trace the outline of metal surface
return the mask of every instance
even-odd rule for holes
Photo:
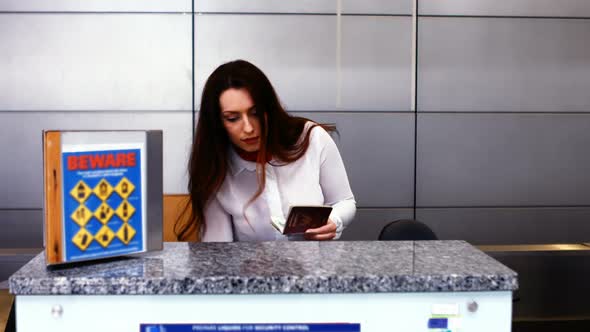
[[[51,315],[54,317],[52,318],[59,319],[63,314],[63,307],[59,305],[54,305],[51,309]]]
[[[411,209],[386,209],[364,208],[358,208],[354,220],[344,231],[340,239],[344,241],[366,241],[377,240],[380,233],[383,227],[394,220],[403,219],[411,219],[413,214]]]
[[[584,208],[550,208],[520,207],[518,208],[447,208],[425,209],[418,208],[416,212],[417,219],[427,224],[437,235],[441,239],[460,239],[465,240],[475,245],[510,245],[527,244],[531,245],[569,243],[579,243],[590,240],[590,207]]]
[[[540,244],[518,245],[484,245],[476,246],[481,250],[487,252],[504,252],[508,251],[513,252],[526,252],[543,251],[547,252],[554,251],[575,251],[584,250],[582,251],[590,250],[590,248],[582,244],[577,244],[573,243],[571,244]]]
[[[411,95],[411,75],[412,71],[411,60],[412,53],[411,48],[412,22],[410,17],[368,17],[358,16],[350,17],[344,16],[342,20],[342,54],[341,83],[334,82],[341,85],[342,98],[337,109],[361,111],[368,110],[391,111],[410,111]],[[396,42],[383,42],[390,40]]]
[[[237,59],[248,60],[260,68],[268,77],[284,105],[291,110],[334,110],[336,106],[336,62],[335,58],[336,44],[336,16],[275,15],[271,16],[259,15],[201,15],[195,17],[195,67],[196,109],[199,109],[202,91],[205,81],[214,69],[223,63]]]
[[[110,15],[94,14],[2,14],[0,21],[0,39],[4,45],[0,62],[0,110],[76,111],[81,110],[162,110],[191,110],[191,15],[159,15],[125,14]]]
[[[590,17],[590,3],[585,0],[563,0],[559,1],[551,0],[511,0],[509,4],[492,0],[420,0],[418,11],[419,15],[457,15],[522,16],[535,16],[586,17]]]
[[[321,1],[311,0],[290,0],[288,1],[260,0],[238,1],[226,0],[200,0],[195,2],[195,12],[203,13],[214,12],[253,13],[270,13],[311,14],[335,14],[337,10],[337,0],[325,0]],[[353,0],[342,0],[342,12],[349,14],[400,14],[411,15],[412,0],[365,0],[361,1]]]
[[[162,131],[151,130],[146,132],[147,150],[147,200],[147,250],[161,250],[163,238],[163,179],[163,142]]]
[[[285,13],[298,14],[315,13],[336,14],[336,0],[324,1],[307,0],[293,1],[255,0],[244,1],[222,0],[199,0],[195,2],[195,12],[202,13],[214,12],[235,13]]]
[[[361,1],[355,0],[342,0],[342,9],[343,13],[377,14],[412,15],[413,0],[365,0]]]
[[[359,207],[411,207],[413,203],[413,113],[371,113],[367,114],[351,113],[298,113],[294,115],[300,115],[322,123],[335,123],[340,135],[335,135],[334,139],[338,145],[344,162],[353,193]]]
[[[195,18],[196,109],[200,107],[200,99],[205,81],[212,71],[222,63],[240,58],[252,62],[266,73],[287,109],[298,111],[347,110],[383,110],[406,111],[410,109],[411,51],[411,19],[407,17],[377,17],[367,16],[342,18],[342,82],[338,82],[338,65],[336,61],[336,19],[332,17],[291,15],[283,16],[240,15],[202,15]],[[342,100],[338,100],[337,91],[340,84]],[[396,43],[384,43],[383,40],[395,39]]]
[[[1,248],[0,249],[0,256],[6,256],[4,257],[13,256],[23,255],[30,256],[35,256],[44,250],[42,249],[44,248],[7,248],[3,247]]]
[[[154,0],[87,0],[83,1],[73,0],[53,0],[49,2],[42,0],[4,0],[0,2],[0,11],[30,11],[35,12],[54,11],[77,12],[101,12],[99,11],[113,12],[191,12],[191,0],[168,0],[164,1]]]
[[[0,256],[3,248],[39,248],[43,246],[43,222],[42,211],[40,208],[36,210],[0,210],[0,226],[2,230],[0,233]]]
[[[10,276],[24,265],[43,250],[35,250],[35,254],[27,253],[16,253],[9,255],[0,255],[0,281],[7,280]]]
[[[590,135],[590,116],[582,114],[418,114],[417,205],[425,207],[444,206],[452,207],[485,206],[567,206],[590,205],[590,178],[586,170],[590,168],[590,155],[586,153]]]
[[[590,96],[587,92],[590,85],[590,43],[583,42],[590,33],[590,20],[483,18],[438,18],[427,17],[418,19],[418,111],[519,112],[590,112]]]

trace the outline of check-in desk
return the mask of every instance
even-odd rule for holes
[[[512,293],[517,287],[517,274],[464,241],[351,242],[333,241],[326,242],[192,243],[165,243],[163,251],[136,257],[123,258],[52,270],[46,269],[44,255],[40,254],[23,267],[9,279],[10,292],[16,295],[16,323],[18,332],[39,331],[140,331],[140,324],[191,324],[326,323],[358,323],[362,332],[402,331],[511,331]]]

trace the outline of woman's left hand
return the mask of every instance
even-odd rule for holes
[[[306,240],[330,240],[335,238],[336,234],[337,227],[335,223],[330,220],[328,220],[327,224],[321,227],[310,229],[307,230],[304,234]]]

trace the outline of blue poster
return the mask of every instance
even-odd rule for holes
[[[140,324],[140,332],[212,332],[216,331],[233,332],[251,331],[252,332],[277,332],[281,331],[300,332],[360,332],[360,324],[356,323],[286,323],[282,324],[276,323],[267,323],[263,324]]]
[[[142,208],[141,157],[139,149],[116,150],[69,152],[62,154],[64,195],[63,199],[65,256],[65,261],[99,258],[144,251],[142,225]]]

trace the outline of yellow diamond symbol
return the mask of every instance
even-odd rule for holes
[[[98,242],[105,248],[108,246],[113,239],[115,235],[115,234],[110,228],[105,225],[95,234],[95,238],[97,242]]]
[[[116,210],[116,215],[124,221],[127,222],[131,217],[135,211],[135,209],[129,202],[125,200],[119,206]]]
[[[92,235],[84,228],[82,228],[73,236],[72,241],[80,250],[85,251],[93,240],[93,239]]]
[[[114,214],[115,213],[113,209],[107,204],[104,202],[95,210],[94,215],[102,224],[106,224],[111,218]]]
[[[101,180],[96,186],[93,191],[97,197],[98,197],[103,201],[104,201],[110,196],[113,191],[113,189],[111,185],[105,179],[101,179]]]
[[[115,190],[119,195],[125,199],[127,199],[132,192],[134,191],[135,187],[125,176],[117,185],[115,189]]]
[[[82,227],[86,225],[89,220],[91,219],[92,215],[91,211],[84,205],[80,205],[72,214],[71,217],[78,225],[82,226]]]
[[[119,239],[125,244],[128,245],[129,243],[136,233],[136,231],[128,224],[127,223],[123,223],[123,224],[117,232],[116,234]]]
[[[80,203],[82,203],[90,196],[91,192],[90,188],[86,184],[84,181],[80,180],[74,187],[70,192],[71,196],[75,199]]]

